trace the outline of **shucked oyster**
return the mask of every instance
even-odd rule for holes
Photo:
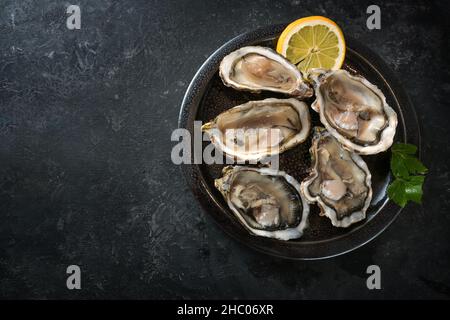
[[[237,166],[228,166],[223,169],[223,177],[215,180],[215,186],[223,195],[229,207],[245,228],[255,235],[286,240],[294,239],[301,237],[306,226],[309,212],[309,206],[300,191],[300,185],[294,178],[281,171],[277,171],[267,168],[257,168]]]
[[[378,153],[386,150],[392,145],[397,123],[397,116],[395,112],[386,102],[386,98],[379,89],[364,78],[350,75],[346,70],[327,71],[316,68],[309,76],[315,83],[316,101],[311,105],[314,110],[320,113],[320,120],[327,130],[341,143],[349,150],[365,155]]]
[[[321,214],[327,216],[335,227],[347,227],[351,224],[364,219],[372,198],[371,175],[366,164],[360,156],[344,149],[340,144],[330,133],[323,129],[315,127],[311,150],[313,165],[313,169],[311,175],[301,183],[301,189],[306,198],[309,202],[317,202],[322,212]]]
[[[240,160],[249,161],[253,160],[258,161],[268,156],[280,153],[301,143],[306,139],[310,131],[310,116],[308,106],[304,103],[292,98],[288,99],[280,99],[271,98],[263,100],[252,101],[232,108],[220,114],[212,121],[202,126],[202,130],[208,133],[214,146],[229,156]]]
[[[292,64],[282,56],[269,48],[257,46],[247,46],[237,50],[224,57],[221,62],[219,72],[224,84],[239,90],[244,90],[256,92],[264,90],[283,93],[301,98],[312,97],[313,90],[304,82],[301,72]]]

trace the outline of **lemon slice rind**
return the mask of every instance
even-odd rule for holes
[[[309,17],[298,19],[287,26],[280,36],[277,45],[276,51],[286,57],[288,49],[296,52],[295,60],[290,57],[291,62],[297,65],[301,69],[307,67],[308,69],[313,68],[319,68],[323,67],[322,62],[327,61],[327,69],[335,70],[340,69],[344,61],[346,48],[344,36],[339,26],[330,19],[320,16]],[[334,42],[337,38],[337,45],[321,48],[323,47],[319,47],[328,41]],[[311,49],[318,48],[317,52],[311,54]],[[297,46],[292,46],[291,39],[297,43]],[[334,60],[334,64],[330,68],[331,60]],[[318,28],[315,26],[324,26],[324,28]],[[335,49],[339,49],[336,56]],[[310,29],[303,29],[310,26]],[[304,72],[309,70],[301,70]]]

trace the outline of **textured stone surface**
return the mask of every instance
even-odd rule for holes
[[[450,94],[448,43],[448,5],[434,1],[413,2],[409,1],[379,2],[382,12],[382,30],[369,31],[366,27],[368,1],[232,1],[79,1],[82,12],[82,29],[70,32],[65,25],[67,1],[1,1],[0,32],[0,296],[11,298],[419,298],[450,298],[450,207],[448,98]],[[200,64],[224,42],[242,32],[312,14],[326,15],[340,24],[346,33],[362,41],[384,58],[401,79],[418,113],[423,131],[423,159],[430,169],[425,188],[424,206],[409,205],[389,228],[373,242],[349,254],[325,261],[305,262],[284,261],[251,251],[230,239],[202,213],[170,157],[172,130],[177,127],[177,117],[184,92]],[[369,264],[379,264],[382,270],[382,290],[376,292],[365,289],[365,270]],[[66,266],[77,263],[82,268],[82,291],[66,290]]]

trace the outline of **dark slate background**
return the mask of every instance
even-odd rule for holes
[[[450,276],[449,123],[449,6],[437,1],[410,2],[350,1],[240,1],[78,1],[82,11],[82,29],[70,32],[65,26],[67,1],[12,1],[0,1],[0,294],[4,298],[318,298],[450,298]],[[328,16],[341,25],[345,33],[359,39],[385,59],[403,83],[417,111],[423,131],[423,161],[431,168],[425,187],[424,206],[409,205],[388,230],[368,245],[344,256],[323,261],[305,262],[286,261],[256,253],[227,237],[200,209],[186,185],[179,168],[170,162],[171,133],[176,127],[182,97],[196,70],[211,53],[229,39],[243,32],[271,24],[291,21],[299,17],[316,14]],[[366,28],[366,7],[373,2],[381,6],[383,29],[371,31]],[[82,272],[82,290],[67,291],[65,270],[70,263],[80,265]],[[377,263],[382,269],[382,291],[366,290],[366,266]]]

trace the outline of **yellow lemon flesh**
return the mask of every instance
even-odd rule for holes
[[[329,19],[321,16],[312,16],[310,17],[302,18],[295,21],[288,25],[279,38],[276,49],[278,53],[286,57],[289,61],[297,66],[299,70],[305,74],[314,68],[322,68],[335,70],[340,69],[344,61],[346,48],[345,41],[342,31],[336,23]]]

